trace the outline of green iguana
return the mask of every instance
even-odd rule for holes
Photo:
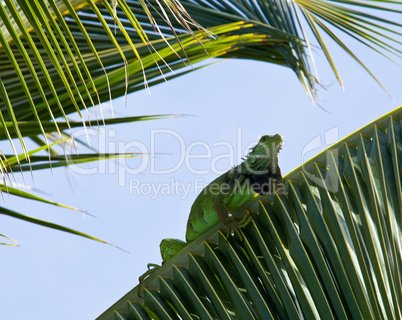
[[[203,189],[196,199],[191,209],[187,224],[186,239],[187,243],[181,240],[175,239],[166,239],[162,240],[160,247],[163,263],[168,260],[182,249],[190,242],[194,240],[220,220],[227,228],[232,229],[240,226],[241,222],[233,218],[231,212],[234,212],[256,196],[271,193],[284,191],[284,187],[280,169],[278,165],[278,154],[282,147],[283,138],[279,134],[263,136],[247,156],[241,164],[233,168],[216,179]]]

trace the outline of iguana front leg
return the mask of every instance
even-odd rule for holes
[[[239,220],[234,219],[232,214],[228,209],[226,205],[225,200],[227,201],[224,194],[220,193],[222,194],[219,194],[214,203],[214,208],[220,221],[229,229],[229,234],[232,230],[246,226],[252,219],[250,215],[248,214],[247,214]]]
[[[179,239],[169,238],[161,241],[160,247],[160,251],[162,258],[162,265],[183,249],[187,244],[187,243]],[[143,282],[161,266],[157,264],[149,263],[147,266],[148,270],[138,278],[140,283],[138,287],[137,295],[142,299],[141,293],[143,286]]]
[[[230,212],[227,208],[225,202],[224,204],[225,198],[223,193],[220,193],[216,199],[214,203],[214,208],[220,221],[224,224],[227,225],[232,218],[232,214]]]
[[[160,267],[158,264],[148,263],[147,268],[149,269],[139,277],[139,283],[138,287],[137,292],[138,297],[143,298],[141,295],[143,287],[143,283],[147,277],[148,277]]]

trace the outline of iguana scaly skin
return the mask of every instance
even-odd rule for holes
[[[236,228],[239,222],[233,218],[231,213],[237,210],[256,196],[277,192],[283,192],[284,188],[280,169],[278,165],[278,154],[282,147],[283,139],[281,135],[280,134],[262,136],[257,144],[246,157],[242,163],[219,177],[205,187],[196,199],[191,209],[187,224],[186,239],[187,243],[191,242],[211,227],[216,224],[219,220],[229,228]],[[165,263],[168,260],[179,251],[186,246],[186,242],[176,239],[163,239],[160,246],[162,258]]]

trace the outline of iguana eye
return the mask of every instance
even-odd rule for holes
[[[256,162],[256,158],[253,154],[251,157],[250,155],[250,159],[249,157],[251,164],[252,162],[252,164]]]

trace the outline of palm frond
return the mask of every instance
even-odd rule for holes
[[[23,221],[28,222],[46,227],[52,229],[69,233],[75,235],[81,236],[98,242],[111,245],[117,247],[110,243],[82,232],[69,228],[53,223],[32,217],[17,212],[4,207],[0,207],[0,214],[12,217]],[[0,244],[8,244],[6,243],[0,243]],[[11,238],[5,237],[9,239]]]
[[[220,222],[192,242],[161,267],[151,272],[142,284],[128,293],[97,319],[133,318],[138,319],[163,319],[167,316],[191,319],[194,315],[203,319],[316,319],[320,318],[365,319],[400,319],[402,315],[402,187],[402,132],[401,128],[402,106],[335,144],[286,176],[287,193],[260,197],[245,207],[253,219],[248,225],[226,238],[220,230],[224,227]]]
[[[335,63],[329,51],[323,36],[322,32],[336,43],[353,59],[359,64],[382,86],[382,84],[363,62],[349,49],[347,44],[336,35],[335,30],[340,31],[376,52],[395,62],[392,57],[401,58],[402,32],[401,24],[396,21],[376,15],[376,13],[383,12],[391,12],[395,14],[400,14],[402,9],[401,4],[393,1],[378,1],[376,4],[371,1],[341,1],[336,0],[332,1],[320,0],[309,1],[301,0],[294,0],[295,3],[301,12],[305,19],[314,36],[323,50],[328,61],[340,84],[343,86],[341,78],[336,68]]]
[[[134,55],[134,59],[141,65],[141,57],[136,47],[140,43],[149,48],[149,39],[135,15],[124,1],[55,0],[23,1],[5,0],[0,3],[0,65],[1,74],[0,79],[1,98],[0,103],[1,119],[12,122],[21,144],[25,151],[25,145],[18,129],[18,121],[35,121],[40,133],[46,138],[47,131],[42,127],[45,121],[55,122],[54,130],[61,134],[56,121],[56,117],[63,117],[68,125],[67,113],[76,112],[83,118],[82,111],[112,98],[107,68],[114,64],[124,64],[126,71],[121,80],[127,84],[127,58],[121,47],[128,44],[130,53]],[[192,29],[201,30],[200,26],[190,17],[178,1],[163,1],[156,12],[165,10],[171,12],[171,16],[190,37],[195,36]],[[100,82],[95,82],[97,71],[103,73],[108,95],[101,100],[98,93]],[[155,23],[144,2],[139,2],[142,19],[155,28]],[[101,53],[106,48],[115,50],[114,61],[102,61]],[[96,63],[89,67],[86,61],[89,55],[95,58]],[[116,14],[118,5],[121,9],[119,13],[124,12],[124,16]],[[171,25],[170,17],[166,17],[164,23]],[[118,34],[114,24],[118,25]],[[147,55],[153,52],[147,49]],[[139,71],[144,77],[146,73]],[[102,46],[98,41],[102,39]],[[72,108],[67,108],[70,103]]]
[[[74,145],[78,140],[74,140],[66,134],[62,133],[65,138],[61,140],[57,137],[55,142],[50,145],[36,136],[40,134],[39,130],[34,121],[18,122],[24,135],[32,138],[40,147],[17,155],[0,154],[0,194],[6,193],[10,195],[33,201],[38,201],[46,204],[82,212],[87,215],[88,213],[79,209],[52,201],[23,190],[16,184],[14,173],[27,171],[31,172],[35,170],[48,169],[52,169],[98,161],[124,158],[143,157],[148,155],[136,153],[102,153],[96,152],[88,153],[72,154],[64,152],[61,156],[53,147],[62,145],[65,151],[66,144],[71,140]],[[78,231],[60,225],[45,221],[2,207],[0,210],[0,214],[7,215],[22,220],[54,229],[63,231],[105,243],[107,242]],[[106,119],[104,125],[172,118],[179,115],[163,114],[161,115],[154,115]],[[60,130],[75,128],[92,124],[89,121],[85,123],[72,121],[68,124],[64,122],[57,122]],[[12,129],[12,123],[3,121],[3,125],[10,128],[8,132],[12,138],[16,134]],[[47,128],[54,130],[55,124],[48,121],[44,127]],[[40,155],[42,151],[47,151],[51,154]],[[15,245],[15,243],[0,243],[6,245]],[[15,241],[10,238],[3,236],[10,240]]]
[[[2,234],[0,234],[0,237],[7,239],[10,242],[0,243],[0,245],[5,245],[17,247],[21,245],[16,241],[13,239]]]
[[[14,187],[13,177],[13,172],[18,171],[29,171],[69,166],[73,164],[81,164],[96,161],[112,159],[135,157],[142,157],[142,154],[126,153],[107,153],[105,154],[97,153],[74,155],[65,156],[53,155],[50,163],[48,154],[44,156],[34,155],[39,152],[50,148],[45,142],[42,146],[29,152],[30,157],[26,159],[24,154],[17,156],[12,156],[2,155],[1,159],[2,177],[2,182],[0,182],[0,194],[6,193],[10,195],[33,201],[38,201],[50,205],[89,214],[85,211],[69,206],[55,202],[22,190],[21,187]],[[4,207],[0,207],[0,214],[6,215],[35,224],[54,229],[85,237],[99,242],[111,244],[107,242],[79,231],[46,221],[41,220],[9,209]],[[62,142],[58,141],[49,146],[51,147]],[[0,243],[6,245],[11,245],[8,243]],[[9,239],[7,236],[0,235]]]
[[[171,38],[152,40],[150,44],[157,54],[150,54],[150,45],[137,45],[136,50],[143,57],[140,61],[131,44],[127,44],[126,36],[136,37],[135,29],[130,31],[126,28],[127,35],[119,31],[115,36],[119,45],[119,51],[115,48],[108,35],[104,33],[102,28],[94,27],[92,20],[84,20],[90,13],[81,9],[82,21],[80,21],[91,34],[92,43],[97,51],[96,56],[75,21],[68,20],[68,29],[74,33],[74,38],[81,51],[84,64],[67,64],[72,68],[78,68],[82,74],[86,74],[86,69],[90,70],[93,83],[90,89],[85,81],[75,81],[70,91],[64,89],[65,83],[72,83],[72,79],[63,79],[65,68],[58,71],[59,64],[54,68],[55,58],[48,57],[49,51],[45,50],[46,45],[36,33],[29,34],[38,50],[38,55],[31,54],[33,67],[26,66],[27,70],[35,70],[34,76],[19,72],[17,63],[0,65],[3,99],[0,103],[0,111],[4,109],[3,116],[3,138],[18,137],[24,147],[23,136],[28,132],[19,128],[29,122],[36,133],[44,135],[55,131],[60,137],[65,125],[59,127],[60,122],[54,119],[62,117],[66,125],[71,129],[67,115],[93,105],[94,101],[103,102],[144,88],[144,69],[148,85],[153,85],[198,69],[186,66],[182,57],[185,51],[193,64],[206,59],[206,49],[210,57],[218,57],[233,52],[238,51],[246,45],[262,48],[271,55],[270,59],[279,64],[288,65],[281,57],[281,50],[290,50],[292,41],[300,41],[285,34],[281,31],[272,30],[270,36],[246,31],[253,28],[255,24],[242,22],[230,23],[209,29],[219,37],[213,42],[206,38],[197,41],[192,35],[179,35],[180,43]],[[29,102],[21,92],[21,80],[26,86],[25,94],[29,94]],[[35,63],[35,59],[41,58],[49,69],[42,69],[39,62]],[[70,78],[79,79],[77,72],[72,69]],[[199,38],[203,37],[203,32],[197,32],[193,35]],[[99,66],[99,58],[103,62],[104,68]],[[292,63],[297,64],[297,58],[293,57]],[[6,60],[8,51],[3,51]],[[23,66],[28,60],[21,60]],[[17,49],[13,56],[18,57]],[[88,124],[82,119],[84,127]],[[39,52],[48,52],[40,56]],[[102,109],[99,110],[103,120]],[[58,90],[53,90],[52,85]],[[27,110],[27,105],[32,106]],[[122,60],[122,54],[126,57]]]
[[[309,37],[313,37],[317,40],[338,80],[342,85],[342,80],[325,39],[330,37],[359,64],[374,76],[358,55],[349,49],[344,39],[345,35],[350,37],[389,58],[401,56],[401,27],[398,21],[378,15],[383,12],[393,14],[400,13],[400,3],[389,1],[332,1],[324,0],[302,1],[257,0],[217,1],[188,0],[168,2],[119,0],[112,3],[107,1],[50,1],[47,7],[44,0],[35,2],[5,0],[0,6],[0,49],[1,93],[0,110],[5,122],[11,122],[23,147],[24,143],[18,129],[18,121],[34,121],[42,135],[48,133],[44,123],[52,121],[56,124],[53,129],[61,134],[55,119],[61,117],[68,124],[67,114],[78,112],[84,121],[83,112],[89,107],[98,105],[102,119],[101,103],[113,99],[192,71],[187,62],[196,63],[212,57],[250,59],[273,63],[290,68],[294,71],[310,97],[316,101],[315,85],[319,77],[312,75],[311,69],[315,69],[313,52]],[[199,29],[190,16],[210,31]],[[189,31],[193,26],[195,31]]]
[[[45,122],[42,126],[46,132],[54,132],[58,127],[61,132],[65,130],[69,133],[69,129],[84,127],[90,127],[95,126],[127,123],[141,121],[154,120],[172,118],[180,116],[179,114],[162,114],[158,115],[150,115],[126,117],[103,119],[101,123],[98,121],[86,121],[82,122],[69,120],[68,122],[64,121],[49,122]],[[35,137],[42,134],[35,121],[19,121],[18,124],[19,131],[22,136],[29,137]],[[4,121],[0,126],[0,140],[2,140],[18,138],[18,134],[14,130],[14,124],[10,121]]]

